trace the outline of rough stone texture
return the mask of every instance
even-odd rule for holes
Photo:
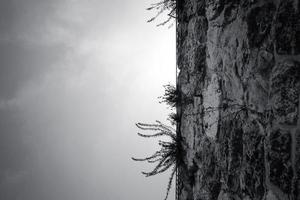
[[[177,51],[177,58],[179,71],[177,87],[180,93],[180,101],[177,110],[180,120],[178,127],[178,133],[181,139],[181,159],[179,163],[179,182],[177,187],[179,200],[194,200],[207,199],[211,200],[244,199],[275,199],[279,200],[287,199],[300,200],[300,119],[299,115],[300,103],[300,4],[298,0],[178,0]]]

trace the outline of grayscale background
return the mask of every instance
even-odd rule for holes
[[[155,151],[155,141],[137,137],[134,122],[153,122],[158,119],[165,121],[169,112],[165,105],[159,104],[157,97],[163,94],[163,85],[175,81],[175,28],[156,28],[155,23],[146,23],[155,13],[144,10],[155,0],[1,0],[0,9],[0,64],[1,68],[0,79],[0,200],[142,200],[164,199],[169,174],[156,177],[145,178],[139,171],[152,169],[148,165],[131,161],[131,156],[142,157]]]

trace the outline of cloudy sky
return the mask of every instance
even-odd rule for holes
[[[156,150],[155,141],[148,141],[136,135],[137,129],[134,125],[135,121],[152,122],[158,119],[164,122],[169,112],[164,105],[159,104],[157,97],[163,94],[163,85],[175,81],[175,28],[159,27],[145,22],[155,14],[145,10],[153,1],[147,0],[1,0],[0,9],[0,64],[1,68],[0,79],[0,200],[144,200],[163,199],[168,181],[168,175],[147,178],[143,177],[139,171],[152,169],[145,164],[133,162],[129,157],[133,156],[142,157]]]

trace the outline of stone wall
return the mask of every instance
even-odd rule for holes
[[[178,133],[181,139],[181,159],[179,163],[179,177],[178,190],[179,200],[222,199],[300,199],[300,119],[299,115],[300,103],[300,4],[298,0],[178,0],[177,51],[177,58],[179,71],[177,87],[180,93],[180,102],[177,108],[177,112],[181,119],[178,125]]]

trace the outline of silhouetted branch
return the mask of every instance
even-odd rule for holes
[[[172,141],[165,141],[159,140],[158,144],[160,145],[160,150],[156,151],[153,155],[145,158],[131,158],[135,161],[146,161],[150,163],[157,163],[153,170],[149,172],[142,172],[146,177],[153,176],[165,172],[173,166],[170,178],[169,179],[165,200],[167,199],[174,175],[177,168],[177,164],[179,159],[179,142],[176,133],[175,129],[160,122],[161,121],[157,121],[153,124],[141,123],[137,123],[136,126],[142,130],[146,130],[157,131],[157,133],[151,134],[144,134],[138,133],[139,136],[147,138],[154,137],[164,136],[168,136]]]
[[[155,20],[158,16],[162,14],[163,12],[168,11],[168,18],[164,21],[156,25],[158,26],[162,26],[166,24],[172,20],[170,19],[176,18],[176,0],[161,0],[161,1],[157,3],[151,4],[151,6],[146,9],[149,10],[155,10],[157,11],[156,15],[147,21],[147,22],[151,22]]]

